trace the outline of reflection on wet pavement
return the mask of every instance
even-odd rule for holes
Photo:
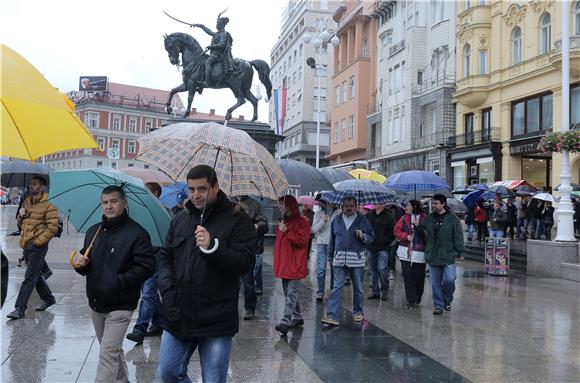
[[[458,269],[457,291],[452,311],[438,318],[432,315],[432,302],[427,280],[426,292],[419,310],[404,311],[404,292],[400,273],[392,282],[389,301],[365,301],[365,322],[361,325],[352,322],[350,287],[346,287],[340,328],[324,331],[319,322],[325,307],[316,303],[312,289],[315,285],[315,254],[311,257],[310,274],[299,291],[305,322],[304,328],[291,330],[287,339],[280,339],[273,328],[282,314],[284,302],[281,283],[273,278],[271,267],[272,258],[270,247],[265,258],[264,295],[259,298],[258,321],[240,321],[240,333],[234,338],[229,373],[229,382],[469,382],[580,382],[580,284],[569,281],[528,277],[518,274],[507,277],[491,277],[482,273],[482,264],[462,262]],[[72,233],[52,242],[47,259],[54,271],[49,283],[58,303],[46,312],[37,312],[29,308],[23,320],[8,321],[4,316],[12,310],[24,271],[14,265],[19,253],[17,239],[5,236],[13,230],[13,210],[2,206],[0,241],[10,260],[9,292],[2,313],[1,382],[93,382],[98,358],[98,348],[91,322],[84,289],[84,280],[70,269],[66,262],[67,254],[79,247],[82,236]],[[158,358],[159,338],[154,336],[138,346],[127,340],[124,344],[131,382],[154,382]],[[194,354],[190,366],[190,375],[194,381],[201,381],[198,355]],[[34,308],[40,301],[35,292],[28,306]],[[240,297],[240,313],[243,313],[243,297]]]

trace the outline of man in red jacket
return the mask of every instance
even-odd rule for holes
[[[279,325],[275,327],[281,336],[285,336],[290,328],[304,325],[300,310],[298,299],[298,289],[300,280],[307,276],[308,252],[308,244],[310,237],[310,223],[308,219],[300,214],[298,203],[294,197],[287,195],[279,200],[284,216],[283,221],[277,226],[274,250],[274,273],[276,277],[281,279],[286,300],[284,313]]]

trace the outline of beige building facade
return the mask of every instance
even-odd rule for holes
[[[478,183],[490,184],[498,180],[525,179],[540,188],[550,190],[560,183],[560,155],[556,153],[541,153],[537,147],[541,137],[548,132],[561,130],[562,91],[561,54],[562,6],[569,6],[570,46],[570,92],[571,128],[580,127],[580,1],[562,2],[549,0],[511,1],[462,1],[457,3],[456,44],[457,48],[456,71],[456,134],[449,142],[449,157],[454,187]],[[580,158],[571,155],[572,182],[578,183],[580,176]]]

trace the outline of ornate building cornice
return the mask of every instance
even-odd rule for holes
[[[509,27],[513,27],[518,24],[522,21],[525,15],[527,9],[527,5],[511,4],[503,17],[505,24]]]
[[[457,34],[457,37],[462,44],[470,40],[473,36],[473,28],[471,28],[469,24],[464,24],[459,27]]]
[[[553,3],[554,3],[554,0],[531,0],[529,4],[530,4],[531,8],[537,13],[542,13],[546,11],[547,9],[551,8]]]

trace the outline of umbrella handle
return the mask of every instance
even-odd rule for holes
[[[100,224],[89,245],[85,251],[83,255],[88,258],[93,247],[95,241],[101,230],[102,226]],[[76,249],[75,251],[72,251],[69,257],[69,262],[73,268],[77,269],[79,267],[77,267],[74,259],[75,259],[77,253]]]

